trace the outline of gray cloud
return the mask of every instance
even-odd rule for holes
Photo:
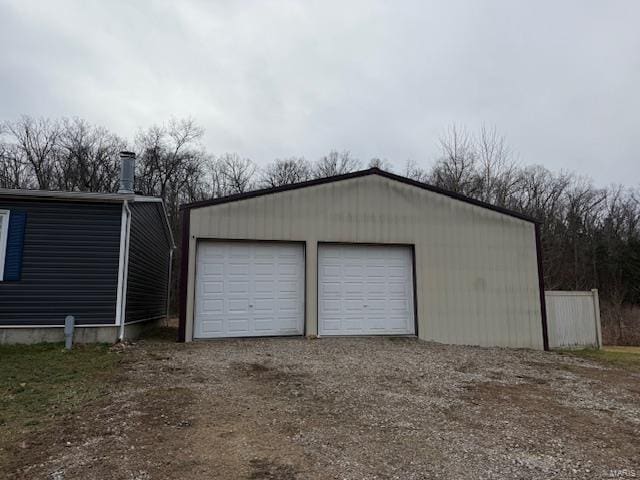
[[[303,155],[312,160],[333,148],[350,150],[363,160],[378,155],[401,165],[409,158],[428,165],[437,153],[437,137],[453,122],[477,129],[483,122],[498,127],[525,164],[542,164],[555,170],[570,169],[594,177],[599,184],[614,182],[637,184],[640,173],[638,113],[640,109],[640,3],[633,1],[552,1],[380,2],[285,2],[137,2],[0,1],[0,63],[0,119],[12,119],[23,113],[48,116],[80,116],[130,138],[137,128],[175,116],[192,116],[207,129],[205,144],[212,152],[235,151],[260,163],[282,156]]]

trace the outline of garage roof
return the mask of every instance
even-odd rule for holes
[[[345,174],[315,179],[307,181],[251,191],[208,200],[200,201],[181,205],[180,209],[190,209],[210,206],[252,198],[270,194],[277,193],[351,179],[372,175],[377,175],[425,190],[447,196],[453,199],[533,223],[542,223],[538,220],[514,210],[494,205],[451,191],[392,173],[374,167],[369,169],[352,172]]]

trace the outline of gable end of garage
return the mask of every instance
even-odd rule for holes
[[[537,342],[547,348],[546,314],[544,302],[544,288],[539,227],[540,222],[533,218],[515,211],[476,200],[457,193],[449,191],[374,168],[327,178],[312,180],[295,184],[253,191],[205,201],[191,203],[181,206],[182,230],[182,240],[180,290],[179,298],[180,314],[179,341],[191,340],[189,325],[193,320],[193,312],[189,309],[194,300],[193,295],[193,272],[189,272],[190,267],[195,269],[195,248],[196,242],[201,236],[199,220],[201,213],[198,209],[206,207],[228,204],[222,208],[244,208],[237,205],[229,205],[244,200],[254,199],[272,194],[297,190],[322,185],[370,176],[376,176],[418,189],[442,195],[457,201],[527,222],[532,227],[529,231],[535,230],[535,252],[531,266],[531,281],[537,283],[540,291],[540,297],[539,301],[541,321],[535,329],[539,330],[542,325],[542,343],[539,335]],[[247,232],[243,234],[232,233],[228,235],[224,225],[221,231],[217,228],[204,234],[204,238],[215,238],[231,240],[241,238],[254,239],[246,236]],[[318,242],[325,242],[332,243],[331,240],[339,240],[328,235],[325,239],[323,235],[319,237],[310,237],[311,243]],[[276,240],[281,237],[277,235],[272,237],[259,234],[255,240]],[[380,240],[370,239],[366,236],[358,239],[349,239],[361,243],[369,240],[374,243]],[[299,231],[290,240],[303,240]],[[417,311],[418,294],[414,293],[414,307]],[[376,201],[370,201],[367,205],[375,205]],[[190,223],[194,223],[193,230]],[[535,264],[536,260],[538,264],[536,269]],[[414,264],[413,271],[417,270]],[[318,260],[314,257],[314,263]],[[271,202],[278,200],[267,200]],[[415,264],[415,253],[413,261]]]
[[[376,175],[418,188],[449,197],[456,200],[500,213],[509,216],[537,224],[542,222],[534,218],[516,211],[471,198],[465,195],[385,171],[375,167],[369,169],[333,176],[309,180],[302,182],[257,190],[181,205],[180,210],[187,210],[238,201],[278,193],[357,178],[372,175]]]

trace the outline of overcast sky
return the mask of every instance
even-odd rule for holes
[[[349,150],[364,161],[378,156],[402,165],[408,158],[428,166],[437,154],[437,139],[452,122],[476,129],[483,123],[498,128],[524,164],[542,164],[550,168],[573,170],[593,177],[599,185],[614,182],[640,184],[640,1],[417,1],[205,1],[0,1],[0,120],[14,119],[22,113],[38,116],[80,116],[130,139],[137,129],[173,117],[191,116],[206,129],[205,145],[213,154],[232,150],[261,164],[278,157],[302,155],[311,161],[332,149]]]

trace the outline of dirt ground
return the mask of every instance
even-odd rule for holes
[[[139,479],[400,479],[405,480],[435,478],[458,479],[640,478],[640,373],[576,357],[535,351],[446,346],[405,338],[341,338],[316,340],[277,338],[217,341],[188,344],[146,341],[118,350],[126,360],[109,394],[57,428],[14,448],[11,479]]]

